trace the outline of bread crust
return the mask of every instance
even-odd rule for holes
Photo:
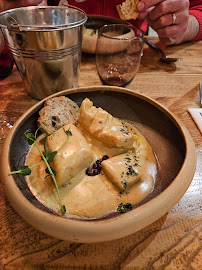
[[[50,134],[58,129],[63,126],[72,123],[72,124],[76,124],[78,120],[79,116],[79,108],[77,104],[73,101],[70,99],[64,96],[59,96],[61,97],[57,97],[51,98],[45,101],[44,106],[39,112],[39,117],[37,122],[38,124],[44,132]]]
[[[121,4],[122,5],[117,5],[116,7],[120,17],[123,20],[129,20],[133,19],[135,20],[138,16],[137,4],[139,3],[139,0],[126,0],[126,1]]]

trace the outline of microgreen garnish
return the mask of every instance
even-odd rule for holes
[[[30,167],[26,166],[19,166],[17,171],[13,171],[8,174],[10,175],[17,174],[21,174],[25,176],[28,175],[32,174],[31,173],[32,168],[33,168],[42,164],[43,163],[45,162],[43,161],[41,161],[41,162]]]
[[[45,162],[47,167],[46,167],[45,171],[47,174],[45,177],[51,176],[54,182],[58,196],[62,214],[63,216],[66,212],[66,207],[62,204],[61,197],[59,191],[59,190],[55,176],[56,176],[56,172],[55,171],[50,165],[50,164],[53,160],[57,154],[59,150],[61,150],[67,143],[72,134],[70,130],[66,130],[63,128],[64,131],[67,136],[67,138],[65,141],[57,151],[50,152],[50,150],[46,148],[46,141],[48,136],[50,136],[51,135],[47,135],[44,140],[44,150],[43,154],[37,142],[37,134],[40,128],[41,127],[39,127],[34,134],[29,130],[25,131],[24,135],[26,136],[30,145],[35,144],[40,154],[41,158],[42,161],[30,167],[26,166],[19,166],[17,171],[10,172],[9,175],[15,174],[19,173],[25,176],[26,175],[30,175],[32,171],[32,167],[33,168]]]
[[[47,166],[46,171],[46,173],[48,169],[48,176],[49,174],[52,178],[54,182],[56,189],[56,191],[58,195],[59,201],[61,208],[62,215],[64,215],[65,214],[64,209],[65,209],[63,203],[62,205],[61,197],[59,191],[59,190],[56,179],[54,173],[47,160],[41,151],[37,143],[35,142],[37,148],[40,154]]]
[[[69,139],[72,135],[72,132],[68,129],[69,130],[65,130],[63,127],[63,130],[67,136],[67,137],[66,141],[62,144],[58,150],[58,151],[62,149],[67,143]]]
[[[45,150],[43,153],[44,156],[48,162],[49,163],[51,163],[56,155],[57,155],[57,151],[50,152],[50,150]]]
[[[25,132],[24,134],[27,138],[30,145],[34,143],[37,139],[37,134],[40,128],[40,127],[36,130],[35,134],[32,133],[30,129],[26,131]]]
[[[46,135],[45,139],[44,140],[44,150],[43,154],[47,160],[49,164],[50,163],[51,163],[56,155],[57,155],[57,151],[50,152],[50,150],[48,149],[46,149],[46,144],[47,138],[51,135]]]
[[[21,174],[25,176],[26,175],[30,175],[31,173],[31,169],[27,166],[19,166],[18,169],[18,171],[14,171],[9,173],[9,175],[16,174]]]
[[[51,171],[50,173],[48,166],[45,170],[45,171],[47,174],[47,176],[45,178],[49,176],[52,176],[53,173],[54,176],[56,176],[56,171],[50,166],[52,173],[52,174],[51,175]]]
[[[97,35],[98,33],[98,29],[94,29],[91,33],[90,35],[93,36],[93,35]]]
[[[125,213],[131,210],[132,210],[132,204],[130,203],[125,203],[127,204],[120,203],[117,207],[117,211],[119,211],[121,213]]]
[[[24,175],[30,175],[31,173],[31,169],[27,166],[19,166],[19,170],[21,170],[21,173]]]

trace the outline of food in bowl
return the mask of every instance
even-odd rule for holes
[[[68,90],[55,94],[54,97],[67,96],[76,102],[80,106],[81,102],[87,97],[94,102],[97,107],[99,106],[120,119],[124,119],[140,130],[151,144],[158,161],[158,173],[153,190],[141,203],[134,205],[132,211],[122,214],[118,212],[104,216],[92,218],[87,218],[67,215],[61,216],[44,206],[31,192],[26,183],[25,176],[20,174],[8,176],[9,172],[17,169],[20,164],[24,164],[25,154],[29,151],[30,147],[23,132],[29,129],[34,133],[37,128],[37,120],[39,116],[39,112],[44,105],[44,101],[40,101],[26,112],[15,124],[7,136],[6,141],[2,150],[1,171],[1,179],[6,194],[11,204],[18,214],[27,222],[40,231],[46,234],[56,238],[68,241],[83,243],[87,243],[109,241],[125,237],[142,229],[155,221],[167,213],[177,202],[184,194],[191,182],[195,171],[196,161],[194,142],[189,133],[182,123],[169,110],[153,100],[141,94],[128,89],[118,87],[100,86],[98,87],[91,87]],[[129,204],[125,206],[130,210],[132,206]]]
[[[120,212],[125,212],[132,209],[134,205],[144,200],[153,189],[157,173],[157,164],[155,156],[149,143],[139,130],[129,123],[114,117],[106,111],[101,108],[96,108],[87,97],[82,101],[77,122],[73,117],[73,123],[69,122],[69,113],[67,119],[68,124],[63,121],[63,126],[49,134],[50,127],[46,125],[43,126],[44,131],[36,140],[28,152],[25,164],[32,171],[26,177],[27,183],[31,191],[38,200],[56,213],[60,214],[91,218],[103,216],[109,213]],[[43,123],[44,109],[43,107],[41,114],[39,123]],[[56,126],[54,115],[50,115],[53,126]],[[69,102],[68,98],[62,96],[63,102]],[[42,155],[47,157],[48,164],[43,160]],[[58,123],[64,117],[59,115]],[[27,137],[32,139],[32,135],[26,133]],[[54,102],[62,97],[58,98],[52,98]],[[77,110],[76,104],[74,109]]]
[[[96,45],[98,36],[98,29],[87,28],[84,26],[83,36],[82,47],[82,51],[86,53],[95,54],[96,49]]]
[[[127,48],[127,43],[123,40],[128,39],[130,39],[135,37],[134,31],[133,31],[129,29],[129,31],[121,35],[116,35],[116,33],[114,32],[107,32],[104,34],[108,37],[115,38],[114,42],[113,43],[111,39],[106,40],[104,44],[103,45],[103,50],[99,49],[99,53],[114,53],[119,52]],[[96,49],[98,37],[98,29],[96,30],[89,28],[85,28],[83,38],[82,52],[94,54],[96,53]],[[117,43],[116,39],[122,39],[122,42]],[[107,50],[105,48],[106,46]],[[111,50],[109,49],[110,47],[111,49]]]
[[[98,32],[100,28],[107,24],[128,24],[128,22],[124,21],[123,20],[105,16],[94,15],[90,15],[89,14],[88,19],[84,26],[83,36],[82,45],[82,51],[85,53],[91,54],[95,54],[96,49],[96,45],[98,36]]]

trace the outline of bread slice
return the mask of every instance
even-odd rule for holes
[[[61,97],[57,97],[51,98],[45,101],[44,107],[39,111],[38,126],[41,126],[42,130],[47,133],[50,134],[61,127],[70,123],[75,124],[77,123],[79,115],[79,108],[77,104],[75,102],[64,96],[59,96]]]
[[[123,5],[117,5],[116,7],[118,12],[121,19],[124,20],[136,19],[138,15],[137,6],[137,5],[139,2],[139,0],[126,0],[126,1],[121,4]]]

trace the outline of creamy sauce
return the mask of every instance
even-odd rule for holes
[[[140,202],[152,191],[157,172],[157,164],[151,146],[144,136],[134,127],[128,123],[125,123],[129,130],[137,136],[137,145],[134,150],[138,160],[138,171],[141,175],[141,179],[131,185],[125,190],[120,192],[120,189],[108,179],[102,169],[101,174],[94,176],[87,176],[85,173],[85,169],[79,173],[76,177],[72,178],[67,184],[59,187],[62,201],[66,208],[68,214],[86,217],[94,217],[101,216],[107,213],[107,212],[116,211],[117,206],[121,203],[130,203],[134,205]],[[60,207],[54,184],[51,177],[44,178],[46,175],[45,170],[46,166],[43,164],[32,169],[31,175],[27,176],[27,182],[30,189],[39,201],[54,211],[60,214]],[[89,144],[91,144],[97,159],[101,158],[104,155],[111,157],[127,152],[124,148],[110,147],[89,133],[86,129],[79,125],[78,128]],[[26,163],[29,167],[41,161],[41,158],[34,144],[32,146],[27,156]],[[37,140],[42,150],[43,148],[43,135]]]

